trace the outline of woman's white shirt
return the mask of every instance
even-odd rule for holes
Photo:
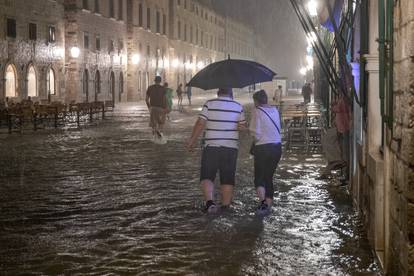
[[[260,145],[274,143],[276,144],[281,143],[281,136],[279,132],[268,116],[262,111],[264,111],[269,115],[276,124],[280,131],[281,130],[280,121],[280,116],[278,110],[274,107],[265,107],[261,106],[258,108],[254,108],[251,119],[249,127],[250,132],[254,136],[256,145]],[[262,110],[258,109],[261,108]]]

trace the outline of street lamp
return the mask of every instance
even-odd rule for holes
[[[80,55],[80,49],[77,47],[72,47],[70,50],[71,57],[76,58],[78,58]]]
[[[174,59],[172,63],[172,65],[175,69],[176,68],[179,66],[179,60],[178,59]]]
[[[317,12],[318,4],[316,0],[309,0],[308,4],[307,5],[307,6],[310,16],[317,16]]]
[[[140,55],[138,54],[133,54],[131,60],[132,58],[132,63],[135,65],[139,64],[139,63],[141,59]]]
[[[302,67],[301,69],[300,67],[299,73],[304,76],[307,74],[307,68],[306,67]]]
[[[204,68],[204,62],[200,61],[197,63],[197,68],[200,70]]]

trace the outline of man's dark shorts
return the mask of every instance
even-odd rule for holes
[[[201,164],[201,170],[200,181],[205,180],[209,180],[214,182],[218,170],[220,174],[220,183],[223,184],[235,185],[235,178],[236,166],[237,162],[238,150],[234,148],[222,147],[215,147],[209,146],[203,149]]]

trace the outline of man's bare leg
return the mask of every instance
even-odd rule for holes
[[[265,188],[263,186],[259,186],[256,188],[256,192],[260,202],[263,202],[261,201],[265,200]]]
[[[203,193],[204,197],[204,199],[206,202],[210,200],[214,200],[214,184],[212,181],[208,180],[202,180],[201,183]]]
[[[229,206],[231,203],[233,197],[233,193],[234,185],[224,184],[222,184],[221,187],[222,205],[225,206]]]

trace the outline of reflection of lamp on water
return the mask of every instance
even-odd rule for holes
[[[72,47],[70,50],[71,57],[76,58],[78,58],[80,55],[80,49],[77,47]]]
[[[139,54],[133,54],[131,59],[133,64],[135,65],[139,64],[141,58]]]

